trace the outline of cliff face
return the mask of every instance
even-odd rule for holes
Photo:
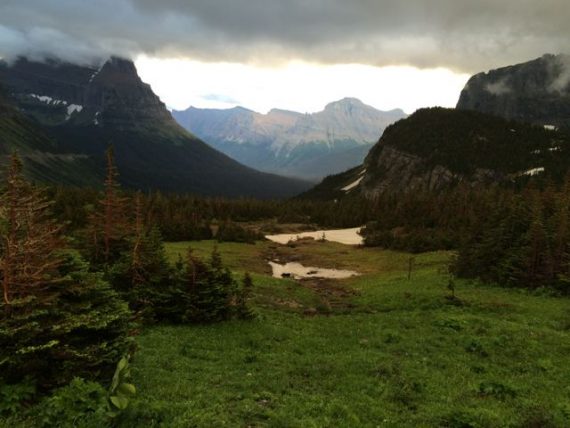
[[[558,55],[546,55],[533,61],[476,74],[470,79],[461,94],[457,107],[461,109],[478,111],[510,119],[541,125],[550,125],[558,127],[570,128],[570,56]]]
[[[437,108],[419,110],[408,118],[388,127],[379,141],[370,151],[362,166],[342,174],[328,178],[305,195],[333,199],[348,195],[361,194],[368,198],[375,198],[383,194],[398,194],[425,190],[438,191],[461,183],[473,186],[515,182],[533,177],[561,180],[570,168],[570,138],[568,134],[472,111]]]
[[[122,183],[126,186],[145,190],[154,189],[176,192],[189,192],[211,195],[273,197],[292,196],[308,188],[308,183],[259,172],[244,166],[215,150],[179,126],[164,105],[148,85],[140,80],[133,62],[112,57],[100,66],[81,66],[55,61],[39,63],[22,59],[10,65],[0,63],[0,83],[5,87],[8,101],[18,113],[28,120],[27,129],[32,129],[31,123],[40,130],[51,143],[50,153],[86,160],[100,173],[104,167],[103,156],[108,145],[113,145]],[[61,182],[61,172],[47,163],[43,168],[50,182]],[[76,169],[65,179],[66,184],[83,185],[82,169]],[[16,134],[10,145],[23,144]]]
[[[449,167],[442,165],[430,165],[429,161],[419,156],[401,151],[387,145],[380,149],[375,157],[368,159],[365,165],[366,171],[371,171],[365,175],[362,182],[361,191],[365,197],[373,199],[385,193],[398,193],[422,190],[439,190],[461,182],[468,182],[473,185],[486,184],[500,181],[505,179],[505,174],[487,169],[477,168],[470,174],[452,171]]]
[[[311,114],[304,114],[290,111],[275,109],[266,114],[260,114],[240,107],[224,110],[190,108],[173,114],[177,121],[187,129],[217,149],[249,166],[271,172],[311,179],[318,179],[330,174],[339,172],[358,165],[382,132],[388,125],[407,116],[400,109],[386,112],[377,110],[354,98],[347,98],[342,100],[328,104],[323,111]]]
[[[21,59],[9,67],[0,67],[0,81],[4,83],[10,95],[20,110],[34,118],[44,125],[87,125],[112,126],[121,129],[129,129],[133,127],[149,127],[168,124],[175,127],[175,122],[163,104],[148,85],[141,81],[134,65],[131,61],[118,58],[111,58],[98,67],[78,66],[53,60],[41,63]]]

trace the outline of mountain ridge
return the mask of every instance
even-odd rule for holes
[[[372,200],[387,194],[395,195],[417,191],[440,191],[462,183],[470,186],[503,184],[512,184],[530,179],[561,180],[569,170],[570,160],[570,136],[565,133],[530,124],[509,120],[475,111],[439,108],[419,109],[409,117],[388,127],[377,144],[370,151],[362,164],[341,174],[328,177],[302,197],[324,199],[338,199],[347,196],[360,195]]]
[[[546,54],[541,57],[527,62],[500,68],[476,74],[470,78],[462,92],[457,105],[457,109],[478,111],[510,119],[541,125],[548,125],[560,128],[570,129],[570,56]]]
[[[127,187],[148,190],[152,189],[173,192],[187,192],[211,195],[234,196],[253,196],[267,198],[292,196],[308,187],[306,183],[259,172],[240,164],[212,148],[177,124],[162,102],[149,86],[141,80],[132,61],[112,57],[98,68],[51,61],[40,63],[21,59],[11,65],[0,65],[0,81],[5,85],[10,103],[19,111],[39,126],[56,145],[60,153],[87,157],[102,168],[103,153],[110,144],[114,146],[117,165],[121,173],[120,180]]]
[[[183,111],[173,111],[174,118],[189,131],[195,134],[214,147],[249,166],[280,174],[315,180],[355,165],[361,162],[367,150],[354,150],[359,147],[371,147],[377,140],[386,126],[406,116],[402,110],[396,109],[385,112],[373,108],[354,98],[346,98],[327,104],[322,111],[314,113],[301,113],[275,108],[264,114],[241,107],[236,107],[229,109],[202,109],[191,107]],[[306,168],[308,163],[319,167]]]

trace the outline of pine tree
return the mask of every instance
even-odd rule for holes
[[[61,234],[61,228],[49,216],[49,210],[51,203],[44,198],[40,192],[25,181],[22,174],[22,164],[18,156],[13,154],[8,172],[6,190],[0,200],[4,218],[3,237],[3,254],[0,263],[0,269],[2,273],[3,302],[8,305],[15,299],[24,299],[32,294],[37,295],[45,287],[51,283],[59,281],[57,269],[61,261],[59,254],[64,247],[64,241]]]
[[[224,265],[220,254],[216,247],[212,252],[209,265],[203,275],[199,276],[196,284],[194,304],[196,308],[195,321],[202,322],[209,322],[220,321],[231,317],[231,309],[235,298],[236,284],[229,270]]]
[[[99,265],[110,265],[117,260],[121,252],[128,248],[128,238],[131,234],[132,230],[128,215],[127,206],[128,199],[121,195],[119,182],[117,182],[118,172],[114,162],[114,156],[112,148],[109,148],[106,153],[107,170],[106,177],[104,184],[104,197],[99,201],[100,209],[93,214],[90,219],[91,249],[91,261]]]
[[[235,308],[236,306],[236,316],[241,319],[250,319],[255,317],[255,315],[249,304],[254,285],[250,274],[246,272],[243,277],[241,287],[237,294],[236,299]]]
[[[135,219],[133,233],[129,240],[131,249],[124,250],[118,261],[114,263],[108,271],[109,278],[116,290],[120,291],[128,302],[130,307],[141,320],[149,321],[157,317],[157,307],[164,298],[164,293],[171,274],[171,270],[167,260],[161,235],[157,227],[148,227],[144,219],[142,197],[139,192],[135,198]]]
[[[20,382],[24,376],[33,376],[42,388],[48,389],[67,382],[74,376],[96,377],[108,373],[129,347],[128,330],[129,313],[126,306],[99,276],[88,272],[88,265],[74,252],[65,248],[65,240],[61,230],[49,213],[50,202],[35,188],[25,181],[22,175],[22,165],[17,156],[13,156],[7,178],[6,190],[0,196],[3,233],[3,248],[0,265],[3,288],[3,299],[0,308],[0,378],[7,382]]]
[[[551,271],[551,262],[549,242],[543,218],[543,205],[539,194],[535,194],[532,203],[532,214],[530,226],[527,235],[527,240],[526,261],[525,265],[526,271],[524,276],[520,279],[526,282],[526,286],[535,287],[543,285],[550,279],[549,274]]]

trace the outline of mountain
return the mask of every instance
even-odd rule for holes
[[[420,109],[409,117],[388,127],[377,144],[371,149],[362,165],[338,175],[329,177],[302,196],[310,198],[332,199],[359,194],[371,199],[383,194],[397,194],[419,190],[441,190],[460,183],[488,185],[498,183],[509,183],[526,180],[530,177],[561,180],[570,168],[570,136],[566,133],[473,111],[438,108]]]
[[[347,98],[328,104],[323,111],[312,114],[304,114],[285,110],[273,109],[267,114],[262,114],[240,107],[224,110],[190,108],[184,111],[173,111],[173,117],[185,128],[225,154],[251,167],[270,172],[313,180],[317,180],[327,175],[345,170],[361,163],[369,149],[388,125],[407,116],[402,110],[379,111],[353,98]]]
[[[507,118],[537,124],[565,128],[570,128],[570,56],[562,55],[545,55],[540,58],[525,63],[502,68],[473,76],[468,82],[461,94],[457,108],[468,110],[474,110]]]
[[[58,182],[62,184],[88,186],[96,186],[102,181],[103,175],[95,163],[87,156],[79,154],[62,153],[54,140],[50,138],[43,128],[10,105],[0,89],[0,166],[7,165],[9,157],[14,150],[18,152],[20,157],[26,166],[25,172],[29,180],[43,182]]]
[[[179,126],[149,85],[142,82],[133,63],[124,59],[112,58],[97,67],[81,66],[53,60],[38,62],[21,59],[10,65],[0,65],[0,83],[5,86],[8,101],[27,122],[23,127],[51,142],[34,146],[33,150],[40,153],[47,152],[82,160],[100,173],[103,167],[103,153],[109,145],[113,145],[122,184],[131,188],[230,196],[252,196],[266,198],[293,196],[307,188],[307,183],[257,171],[240,164],[212,148]],[[80,169],[77,174],[69,173],[65,181],[58,170],[51,170],[47,181],[83,185],[89,169]]]

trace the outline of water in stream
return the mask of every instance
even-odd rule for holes
[[[282,264],[274,262],[269,262],[269,264],[272,268],[273,273],[273,277],[278,278],[289,277],[297,279],[306,278],[316,278],[339,279],[343,279],[358,275],[358,272],[347,270],[330,269],[314,267],[306,267],[299,263],[293,262]]]
[[[358,233],[362,228],[358,226],[357,228],[333,230],[324,230],[291,234],[266,235],[266,240],[267,239],[280,244],[286,244],[290,241],[294,241],[298,239],[307,238],[311,238],[317,240],[324,238],[326,241],[335,242],[347,245],[363,245],[363,237]]]

